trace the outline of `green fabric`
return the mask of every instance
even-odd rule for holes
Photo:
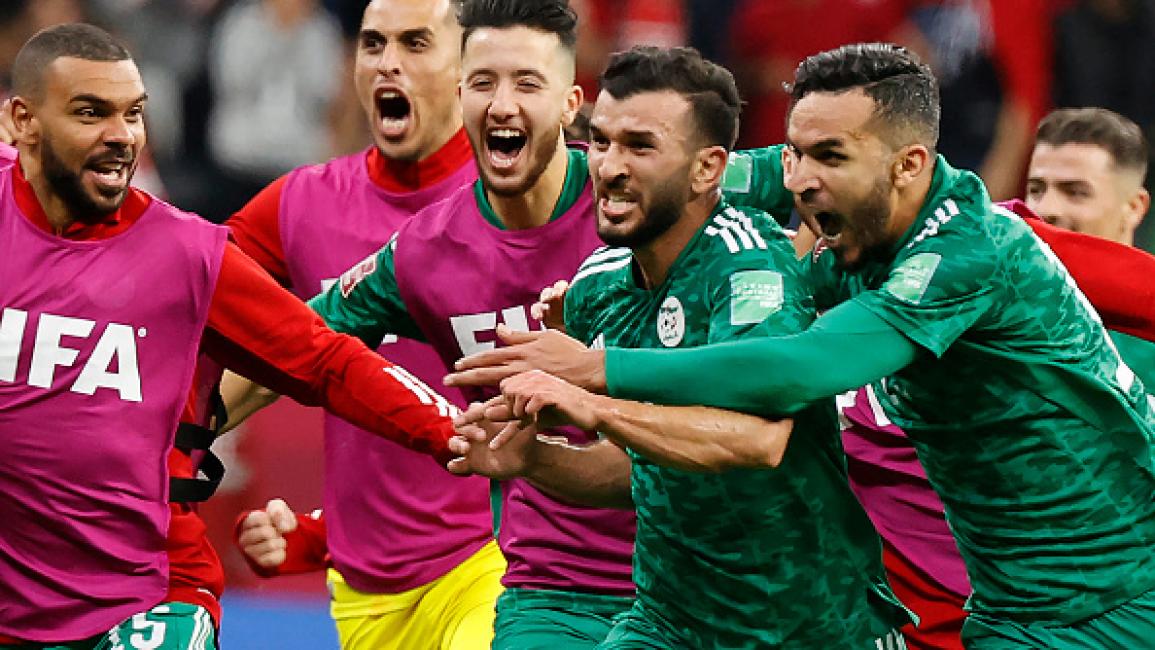
[[[921,212],[890,256],[851,274],[837,270],[829,251],[808,265],[819,310],[849,299],[886,321],[925,350],[912,363],[874,386],[889,420],[906,431],[943,503],[973,585],[972,609],[987,616],[1063,624],[1095,616],[1155,586],[1155,416],[1147,395],[1119,360],[1094,312],[1061,264],[1020,219],[992,205],[978,176],[954,170],[939,156],[931,189]],[[769,394],[795,389],[803,377],[820,369],[777,369],[759,362],[765,342],[749,341],[743,351],[764,371],[747,379]],[[734,368],[701,366],[694,386],[673,384],[659,371],[646,379],[684,402],[699,388],[736,374]],[[613,390],[633,393],[638,386],[622,386],[624,355],[609,353],[606,370],[614,363]]]
[[[1155,394],[1155,343],[1123,333],[1114,331],[1109,331],[1110,336],[1123,360],[1142,382],[1146,390],[1150,393]]]
[[[612,596],[548,590],[513,589],[506,589],[497,599],[494,627],[495,635],[491,646],[493,650],[591,650],[609,633],[613,619],[631,606],[632,599]]]
[[[633,464],[631,483],[637,518],[634,565],[638,617],[655,612],[678,626],[652,624],[667,630],[668,647],[731,647],[822,648],[865,647],[907,619],[897,604],[878,611],[870,605],[872,598],[895,600],[884,584],[880,544],[874,529],[849,488],[832,398],[801,412],[782,465],[776,470],[734,470],[721,473],[695,473],[659,466],[629,449]],[[586,343],[643,348],[695,347],[719,341],[799,332],[811,322],[815,314],[789,240],[765,213],[720,205],[674,262],[664,282],[651,290],[639,286],[631,250],[600,248],[582,265],[567,294],[565,311],[567,332]]]
[[[1024,624],[972,614],[964,623],[962,637],[967,650],[1033,650],[1043,648],[1050,650],[1071,650],[1110,649],[1129,650],[1155,647],[1155,591],[1150,591],[1103,614],[1068,626],[1053,626],[1037,624]]]
[[[203,607],[177,602],[159,604],[147,612],[134,615],[107,633],[87,640],[57,644],[0,645],[0,650],[217,650],[216,632],[212,619]]]
[[[561,193],[550,217],[550,221],[557,219],[572,207],[581,196],[589,179],[586,150],[578,148],[570,148],[568,152],[566,175]],[[480,177],[473,185],[474,196],[482,216],[492,225],[501,230],[507,229],[504,224],[493,208],[486,193]]]
[[[387,333],[425,342],[425,335],[410,315],[399,291],[395,271],[394,259],[397,239],[395,234],[387,244],[374,255],[374,265],[359,264],[345,274],[326,291],[311,299],[308,304],[332,330],[358,337],[371,348],[377,348]]]
[[[736,207],[751,207],[769,213],[781,225],[789,222],[794,205],[793,195],[783,187],[782,153],[783,144],[770,147],[732,152],[722,182],[722,189],[727,202]]]
[[[742,342],[721,343],[700,348],[690,353],[673,355],[657,350],[610,348],[606,358],[606,374],[610,394],[627,399],[674,405],[708,404],[728,409],[777,416],[795,413],[819,400],[854,389],[912,363],[919,350],[906,336],[870,311],[852,302],[846,302],[826,312],[807,329],[798,334],[760,340],[757,355],[750,355],[748,345]],[[822,368],[823,372],[796,373],[789,376],[765,372],[765,368]],[[710,373],[710,381],[701,381],[703,369],[717,369],[725,372]],[[694,387],[672,393],[666,388],[671,385]],[[651,381],[654,376],[664,377],[662,382]],[[872,351],[869,355],[861,354],[864,349]]]

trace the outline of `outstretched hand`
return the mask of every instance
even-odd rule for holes
[[[482,404],[476,403],[455,419],[457,435],[449,440],[449,449],[460,456],[447,463],[447,468],[451,473],[462,475],[479,474],[495,480],[504,480],[525,475],[536,459],[533,453],[537,435],[537,427],[531,423],[525,424],[516,421],[490,420],[485,418],[485,412],[493,406],[497,400],[505,401],[503,397],[499,396],[488,403]]]
[[[558,331],[516,332],[503,325],[497,327],[498,338],[507,346],[474,354],[458,361],[455,365],[456,371],[445,378],[445,384],[451,386],[497,386],[504,379],[532,370],[540,370],[595,392],[605,392],[604,351],[588,349],[580,342]]]

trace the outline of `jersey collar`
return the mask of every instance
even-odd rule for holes
[[[425,159],[417,161],[404,161],[387,158],[376,146],[370,148],[366,158],[368,173],[374,184],[391,193],[411,193],[433,185],[451,176],[472,160],[472,150],[463,127],[457,131],[449,140],[436,151]]]

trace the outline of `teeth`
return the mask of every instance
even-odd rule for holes
[[[382,118],[382,126],[387,129],[399,129],[404,127],[407,122],[407,118]]]
[[[385,91],[380,95],[381,99],[396,99],[401,97],[400,93],[396,91]]]
[[[522,135],[520,131],[513,129],[496,129],[491,131],[490,130],[490,135],[497,137],[509,138],[513,138]]]

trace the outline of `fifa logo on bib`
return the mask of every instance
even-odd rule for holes
[[[667,347],[675,347],[679,345],[685,335],[685,316],[682,304],[675,296],[669,296],[662,304],[659,309],[657,319],[657,331],[660,342]]]

